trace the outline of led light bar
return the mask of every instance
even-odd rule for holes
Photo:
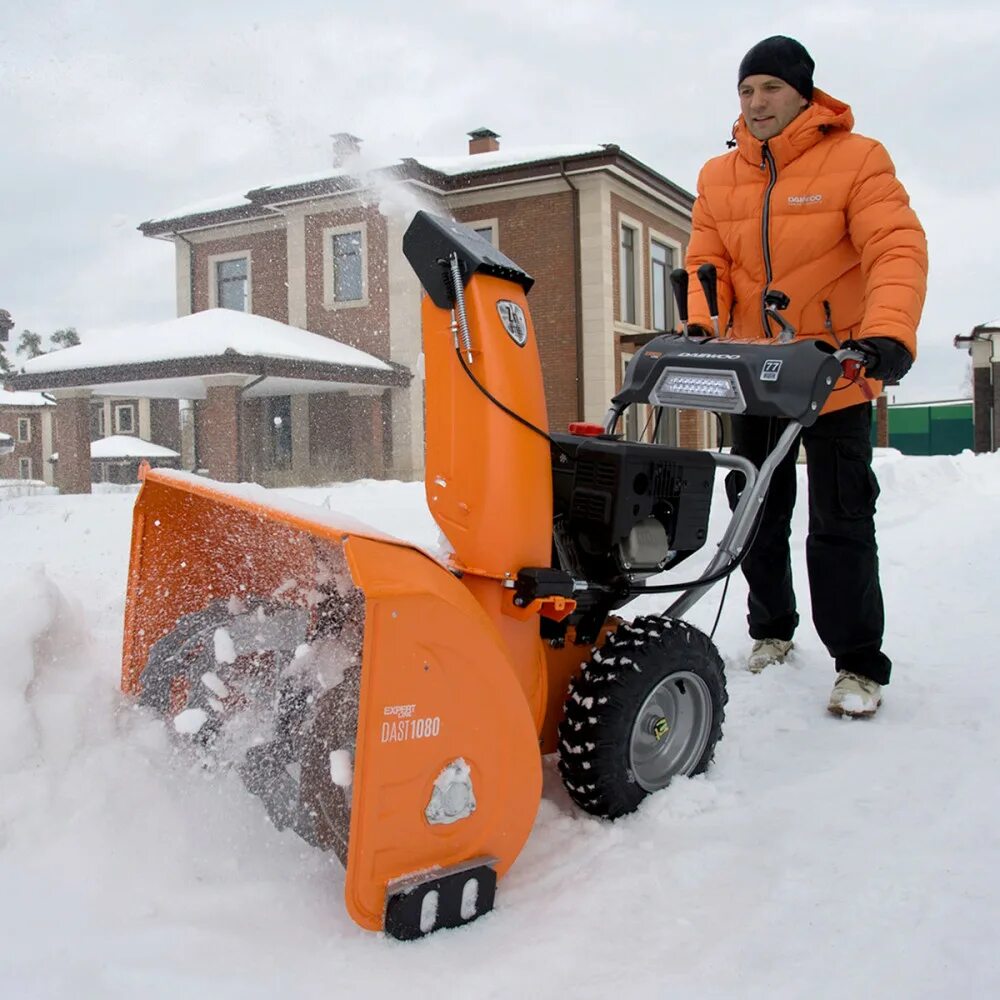
[[[746,402],[735,371],[677,368],[666,368],[650,394],[649,400],[652,405],[680,408],[687,408],[734,413],[743,413],[746,408]]]

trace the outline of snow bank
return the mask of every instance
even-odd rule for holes
[[[993,874],[1000,866],[995,788],[1000,742],[990,709],[1000,702],[1000,676],[994,668],[1000,629],[993,540],[1000,535],[1000,457],[963,455],[947,459],[881,458],[880,542],[894,678],[879,716],[870,722],[838,721],[823,710],[834,672],[810,625],[803,557],[804,508],[796,511],[793,556],[804,620],[790,664],[754,677],[743,670],[745,587],[734,579],[715,639],[727,664],[730,698],[715,767],[648,800],[637,814],[610,825],[574,810],[550,761],[544,767],[545,793],[528,846],[499,887],[497,911],[470,927],[405,946],[359,931],[343,910],[343,875],[336,860],[275,829],[232,773],[207,771],[176,748],[165,726],[117,692],[131,496],[26,497],[0,503],[0,995],[13,997],[208,995],[218,998],[353,996],[573,996],[796,997],[994,995],[1000,990],[1000,964],[993,941],[1000,914]],[[285,493],[329,511],[360,512],[391,533],[425,544],[435,532],[417,484],[368,482]],[[696,624],[710,628],[721,596],[717,588],[691,614]],[[347,780],[349,761],[331,759],[331,777]],[[715,526],[725,510],[716,495]]]

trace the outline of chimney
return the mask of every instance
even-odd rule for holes
[[[487,128],[480,128],[467,133],[470,137],[469,146],[469,154],[473,155],[481,153],[498,151],[500,147],[498,140],[501,136]]]
[[[342,167],[345,161],[360,154],[360,147],[362,139],[349,133],[343,132],[331,135],[333,156],[333,166]]]

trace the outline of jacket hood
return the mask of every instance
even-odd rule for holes
[[[814,89],[812,102],[778,135],[766,141],[768,148],[779,165],[789,162],[819,141],[826,134],[833,130],[852,131],[854,124],[853,113],[848,105],[818,89]],[[733,128],[733,139],[740,155],[752,164],[757,165],[763,162],[763,142],[753,137],[742,115]]]

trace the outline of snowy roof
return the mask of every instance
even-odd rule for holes
[[[31,407],[50,406],[54,405],[53,401],[47,398],[40,392],[0,390],[0,406],[23,407]]]
[[[498,151],[451,157],[442,157],[414,158],[416,162],[429,169],[451,176],[547,161],[566,159],[578,156],[606,152],[606,147],[600,144],[582,145],[570,145],[564,144],[539,147],[524,147]]]
[[[122,435],[113,435],[91,442],[91,459],[133,458],[179,458],[178,452],[134,436]]]
[[[621,152],[616,145],[593,143],[589,144],[558,144],[452,156],[408,157],[388,163],[370,161],[363,156],[352,157],[342,166],[280,179],[242,193],[225,195],[192,204],[155,217],[143,223],[140,229],[155,230],[166,222],[202,215],[231,212],[268,214],[268,204],[274,193],[297,187],[337,181],[358,184],[373,184],[376,175],[403,170],[410,164],[450,177],[590,155]]]
[[[157,217],[154,221],[160,221],[202,214],[212,213],[231,208],[242,207],[249,207],[251,203],[242,192],[228,194],[218,196],[187,205]]]
[[[267,357],[391,371],[391,367],[378,358],[332,339],[253,314],[218,308],[203,311],[147,327],[139,334],[132,330],[113,332],[73,347],[43,355],[23,363],[23,372],[32,375],[78,369],[105,367],[231,354],[254,357]]]

